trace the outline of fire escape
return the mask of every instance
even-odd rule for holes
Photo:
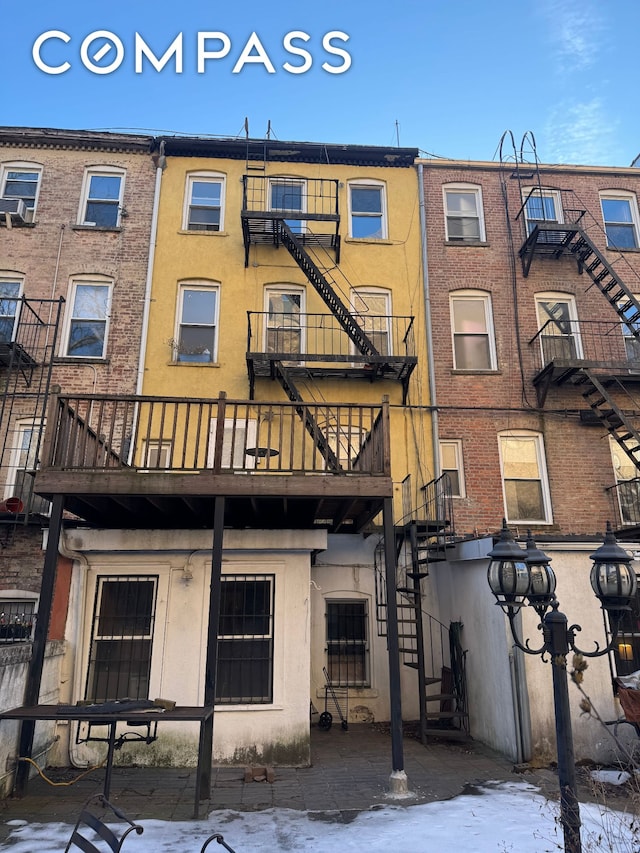
[[[620,252],[615,257],[617,232],[608,232],[579,202],[573,190],[550,188],[542,184],[533,141],[534,166],[525,166],[519,157],[512,177],[518,181],[522,204],[515,218],[521,224],[523,240],[518,252],[524,277],[528,276],[534,262],[575,260],[577,273],[588,278],[586,289],[596,287],[613,311],[603,310],[601,319],[579,321],[570,315],[563,303],[538,303],[540,330],[529,342],[536,354],[537,364],[534,382],[539,407],[543,407],[550,387],[570,386],[577,389],[588,408],[580,412],[582,423],[603,426],[637,472],[640,467],[640,403],[636,396],[640,381],[640,284],[633,290],[623,281],[638,277]],[[640,493],[635,476],[631,482],[620,482],[611,490],[615,513],[621,525],[640,524]],[[627,249],[626,240],[633,238],[629,230],[620,245]],[[601,247],[605,241],[607,246],[606,254]]]

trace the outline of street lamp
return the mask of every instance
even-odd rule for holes
[[[608,615],[611,634],[611,641],[602,649],[596,641],[594,650],[587,652],[580,650],[575,643],[576,635],[582,628],[577,624],[569,626],[567,618],[559,609],[559,603],[555,595],[556,578],[549,564],[550,558],[538,549],[529,530],[525,551],[519,548],[504,519],[499,539],[489,555],[488,582],[498,604],[508,617],[514,644],[526,654],[549,656],[552,667],[561,817],[566,853],[582,853],[580,834],[580,816],[577,791],[566,665],[566,657],[570,650],[587,657],[600,657],[613,649],[621,620],[636,592],[636,576],[630,565],[632,558],[618,545],[608,521],[603,544],[590,557],[593,562],[590,579],[594,593]],[[534,649],[517,634],[516,615],[523,605],[533,606],[541,621],[539,627],[543,636],[543,645]]]

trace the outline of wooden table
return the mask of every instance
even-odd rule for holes
[[[109,726],[108,745],[104,786],[104,796],[108,800],[110,790],[113,756],[116,740],[116,732],[117,724],[123,722],[139,723],[176,722],[188,722],[195,721],[200,723],[197,771],[194,804],[194,818],[198,818],[200,800],[209,796],[209,790],[205,790],[203,798],[201,789],[210,787],[211,769],[203,766],[205,756],[203,747],[206,723],[213,716],[213,706],[176,706],[171,711],[155,707],[135,710],[119,710],[115,712],[92,711],[90,706],[48,705],[20,706],[0,713],[0,719],[27,721],[55,721],[59,720],[82,721],[97,725]],[[208,781],[203,786],[203,779]]]

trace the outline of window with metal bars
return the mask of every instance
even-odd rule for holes
[[[26,642],[31,640],[36,616],[34,600],[23,600],[17,599],[0,599],[0,643]]]
[[[136,699],[148,697],[151,664],[152,642],[155,617],[158,577],[146,576],[103,576],[98,579],[94,608],[86,693],[86,699],[97,702],[128,698]]]
[[[222,579],[221,587],[217,674],[216,679],[216,702],[227,704],[269,703],[273,701],[273,620],[275,579],[273,575],[224,575]]]
[[[331,682],[335,686],[346,686],[361,687],[369,685],[368,661],[368,613],[366,600],[326,600],[327,649],[327,666]]]

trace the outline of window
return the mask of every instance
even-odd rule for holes
[[[495,370],[496,364],[495,343],[493,334],[490,295],[472,291],[460,291],[452,294],[450,300],[453,342],[454,368],[461,370]]]
[[[627,301],[617,304],[625,319],[622,324],[622,331],[627,361],[634,362],[640,362],[640,340],[637,336],[640,331],[640,316],[637,316],[637,312],[634,305],[629,305]],[[640,295],[633,294],[636,300],[640,303]]]
[[[122,202],[124,183],[124,172],[110,167],[90,169],[85,172],[81,205],[78,224],[106,228],[115,228],[119,226],[122,212]]]
[[[538,324],[544,365],[556,359],[574,360],[582,358],[582,350],[577,319],[577,312],[573,296],[562,294],[545,293],[536,295],[535,299]]]
[[[175,361],[187,363],[215,363],[217,355],[218,287],[209,285],[185,284],[179,287],[179,312]]]
[[[306,209],[306,184],[304,180],[288,178],[270,179],[270,211],[281,211],[289,213],[297,212],[304,213]],[[284,221],[294,233],[303,233],[305,224],[304,220],[293,218],[288,218]]]
[[[524,212],[528,236],[537,225],[559,223],[563,222],[561,200],[559,191],[545,188],[534,187],[523,189]],[[539,242],[558,241],[562,239],[561,235],[552,232],[538,235]]]
[[[481,242],[485,241],[481,188],[470,185],[447,185],[443,187],[446,223],[446,241],[468,243]]]
[[[111,284],[91,281],[74,281],[72,285],[70,301],[70,313],[68,319],[68,329],[66,355],[74,357],[92,357],[101,358],[105,356],[111,288]]]
[[[349,186],[350,236],[354,238],[385,239],[387,234],[384,185],[372,182],[351,182]]]
[[[29,642],[32,638],[36,616],[35,609],[38,597],[15,590],[4,590],[0,595],[0,643]]]
[[[633,249],[638,248],[638,213],[636,197],[632,194],[621,194],[601,195],[601,204],[608,247],[616,249]]]
[[[223,175],[201,173],[188,175],[185,199],[185,208],[183,226],[184,230],[201,231],[222,231],[224,225],[223,218],[225,183],[225,179]]]
[[[611,437],[610,445],[612,460],[617,488],[615,490],[617,497],[620,513],[620,517],[623,524],[640,524],[640,472],[634,463],[624,451],[618,442]]]
[[[32,222],[34,218],[42,172],[42,166],[26,163],[13,163],[5,164],[2,175],[1,197],[8,199],[20,199],[24,202],[26,210],[26,222]]]
[[[148,469],[167,469],[171,467],[171,459],[172,443],[168,440],[149,440],[144,442],[143,468]]]
[[[95,703],[126,698],[148,698],[158,579],[154,576],[116,576],[98,578],[93,618],[86,692],[86,699]]]
[[[272,703],[273,699],[273,619],[275,578],[271,575],[223,575],[220,596],[220,613],[216,683],[216,702],[230,704]]]
[[[392,355],[391,324],[391,294],[387,291],[375,288],[353,290],[351,296],[352,311],[355,318],[380,355]]]
[[[451,483],[452,493],[452,497],[465,497],[463,461],[462,452],[462,442],[459,440],[441,440],[439,443],[440,463],[440,467],[443,474],[447,474]]]
[[[39,421],[17,421],[15,427],[7,433],[7,447],[10,451],[10,469],[8,473],[5,491],[5,499],[16,498],[21,501],[25,512],[49,515],[50,511],[50,503],[45,499],[33,494],[34,475],[39,463],[39,455],[44,425]]]
[[[221,468],[246,469],[254,468],[260,455],[257,445],[257,423],[256,419],[232,418],[225,418],[221,452]],[[207,465],[214,468],[217,430],[217,421],[214,417],[210,423],[210,429]]]
[[[332,685],[340,687],[361,687],[369,685],[368,661],[368,616],[366,600],[326,600],[326,611],[327,668]]]
[[[616,676],[624,676],[637,672],[640,668],[640,591],[631,603],[631,611],[622,614],[613,654]]]
[[[304,329],[301,323],[305,292],[301,289],[268,288],[265,292],[266,333],[265,352],[270,353],[284,353],[292,355],[297,355],[304,352],[304,343],[303,339]]]
[[[542,435],[535,433],[510,433],[499,434],[499,446],[503,481],[506,519],[513,522],[551,523],[551,513]]]
[[[7,343],[13,341],[15,336],[19,302],[22,290],[22,282],[16,279],[0,277],[0,343]]]

